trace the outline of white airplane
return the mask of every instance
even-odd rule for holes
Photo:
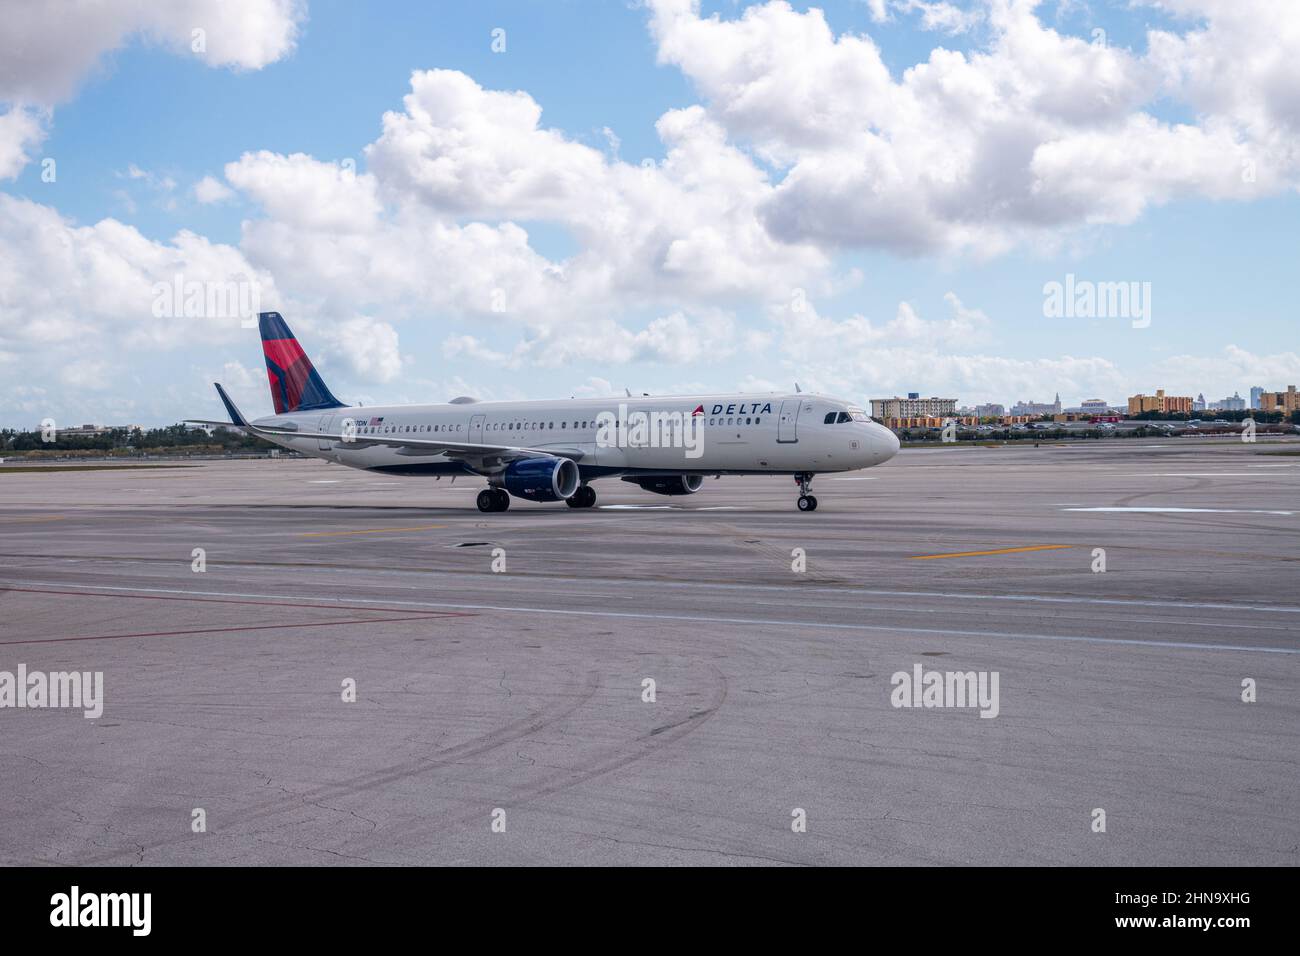
[[[188,421],[235,428],[312,457],[375,472],[436,477],[474,475],[486,478],[489,486],[478,494],[477,505],[482,512],[506,511],[512,496],[536,502],[564,502],[572,508],[590,508],[597,501],[592,480],[617,477],[660,495],[693,495],[707,475],[791,474],[799,485],[798,508],[815,511],[818,500],[809,492],[814,474],[856,470],[881,464],[896,455],[900,444],[894,433],[848,402],[811,394],[735,394],[564,401],[480,402],[464,396],[445,404],[350,407],[335,399],[279,313],[260,313],[260,329],[275,414],[251,422],[241,414],[219,383],[215,386],[232,422]]]

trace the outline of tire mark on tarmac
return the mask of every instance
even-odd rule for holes
[[[652,756],[700,729],[721,709],[728,696],[728,680],[715,664],[710,666],[715,679],[711,697],[705,706],[674,722],[654,728],[625,743],[605,748],[586,763],[570,769],[559,769],[541,780],[512,789],[507,784],[505,796],[494,796],[495,805],[508,806],[514,810],[621,770]],[[430,824],[431,830],[444,831],[470,824],[482,817],[482,809],[477,809],[445,816]],[[401,830],[403,840],[411,839],[411,822],[409,818],[389,824],[383,831]],[[764,849],[747,855],[766,856],[771,851]],[[492,792],[499,793],[501,787],[495,786]]]
[[[352,778],[255,804],[232,815],[231,822],[222,829],[228,832],[242,825],[263,820],[321,802],[331,802],[424,774],[481,755],[545,729],[566,719],[591,700],[599,689],[600,679],[597,671],[589,671],[578,694],[549,715],[544,709],[529,714],[485,734],[437,751],[427,757],[399,763],[358,775]],[[132,843],[133,849],[117,850],[81,861],[82,865],[103,865],[127,856],[139,856],[141,843]],[[157,840],[143,845],[145,851],[188,842],[192,839],[191,835],[183,834],[176,837]]]
[[[128,594],[106,594],[95,592],[8,587],[0,587],[0,592],[70,595],[81,597],[102,597],[198,603],[231,604],[273,607],[307,608],[318,610],[356,610],[368,613],[387,613],[395,616],[381,618],[317,620],[275,624],[261,624],[102,635],[79,635],[51,638],[37,638],[0,642],[0,646],[11,646],[141,638],[187,636],[201,634],[231,633],[307,627],[388,623],[445,618],[474,617],[479,615],[466,612],[448,612],[414,613],[408,609],[386,608],[209,598]]]

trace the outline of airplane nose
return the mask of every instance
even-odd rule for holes
[[[876,425],[872,435],[871,443],[879,462],[887,461],[896,455],[900,448],[900,443],[898,438],[892,430],[880,425]]]

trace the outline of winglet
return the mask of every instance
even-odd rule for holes
[[[223,388],[219,383],[214,383],[216,389],[234,425],[244,427],[248,424],[235,405]]]

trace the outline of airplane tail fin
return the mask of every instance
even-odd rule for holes
[[[276,312],[259,313],[259,325],[274,408],[277,414],[298,411],[345,407],[329,390],[280,314]]]

